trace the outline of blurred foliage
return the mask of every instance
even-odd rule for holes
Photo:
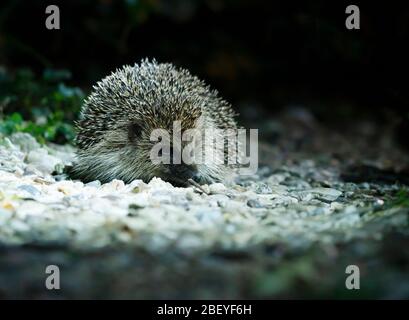
[[[406,207],[404,208],[409,208],[409,190],[406,188],[400,189],[395,200],[394,205],[399,206]]]
[[[71,76],[70,72],[66,70],[58,70],[46,69],[41,78],[37,78],[30,69],[20,69],[12,74],[4,70],[0,70],[0,133],[7,135],[16,132],[27,132],[33,135],[41,142],[50,141],[58,143],[72,142],[75,135],[72,124],[80,108],[84,95],[80,88],[67,86],[64,82],[69,80]]]

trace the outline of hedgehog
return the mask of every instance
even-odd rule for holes
[[[118,69],[97,83],[88,97],[84,100],[79,119],[76,123],[77,133],[75,142],[78,148],[76,160],[71,175],[84,181],[99,180],[106,183],[116,178],[130,184],[135,178],[148,182],[154,177],[158,177],[177,186],[189,186],[188,181],[200,184],[228,181],[232,174],[232,167],[226,164],[224,152],[222,161],[215,159],[201,163],[154,163],[149,155],[155,143],[151,141],[152,130],[161,128],[173,132],[173,123],[178,120],[182,131],[194,128],[200,133],[213,131],[215,135],[237,129],[236,115],[230,104],[220,97],[218,93],[185,69],[176,67],[170,63],[159,63],[155,60],[143,59],[140,64],[126,65]],[[179,145],[170,142],[170,148],[165,152],[182,152],[183,142]],[[214,145],[204,147],[203,152],[213,152],[207,148],[218,148]]]

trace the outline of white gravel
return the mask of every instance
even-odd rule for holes
[[[186,249],[199,250],[214,246],[221,246],[225,248],[249,246],[262,242],[284,241],[296,246],[304,246],[315,241],[330,241],[335,233],[348,239],[358,233],[362,225],[380,216],[368,211],[368,207],[383,204],[383,200],[365,192],[366,187],[339,182],[336,172],[325,172],[319,176],[326,176],[325,185],[331,184],[331,188],[319,186],[320,181],[305,178],[311,173],[318,170],[313,162],[302,163],[298,167],[284,168],[265,177],[255,177],[240,181],[240,185],[226,186],[219,183],[208,186],[210,194],[203,194],[192,188],[176,188],[156,177],[147,184],[138,179],[127,185],[118,180],[102,185],[98,180],[87,184],[69,180],[56,181],[57,176],[52,175],[53,171],[61,172],[63,166],[71,163],[74,158],[74,148],[70,146],[40,145],[28,134],[20,133],[0,140],[0,243],[7,244],[42,243],[66,244],[83,248],[91,248],[122,244],[138,246],[153,250],[174,246]],[[397,209],[382,209],[382,216],[392,215]],[[390,190],[399,187],[390,185]],[[391,223],[402,223],[391,219]]]

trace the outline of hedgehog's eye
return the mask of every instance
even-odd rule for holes
[[[129,126],[128,131],[128,135],[130,140],[133,141],[136,139],[140,138],[140,137],[142,133],[142,129],[140,125],[136,123],[133,123]]]

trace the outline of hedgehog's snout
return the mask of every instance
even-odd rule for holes
[[[172,175],[176,175],[181,178],[186,179],[194,178],[193,177],[196,173],[197,175],[197,170],[196,166],[192,165],[188,165],[181,163],[183,164],[170,164],[170,172]]]
[[[180,186],[185,186],[188,182],[189,178],[195,181],[199,181],[199,175],[198,170],[196,165],[189,165],[182,163],[180,164],[170,164],[166,165],[167,179],[175,185]]]

